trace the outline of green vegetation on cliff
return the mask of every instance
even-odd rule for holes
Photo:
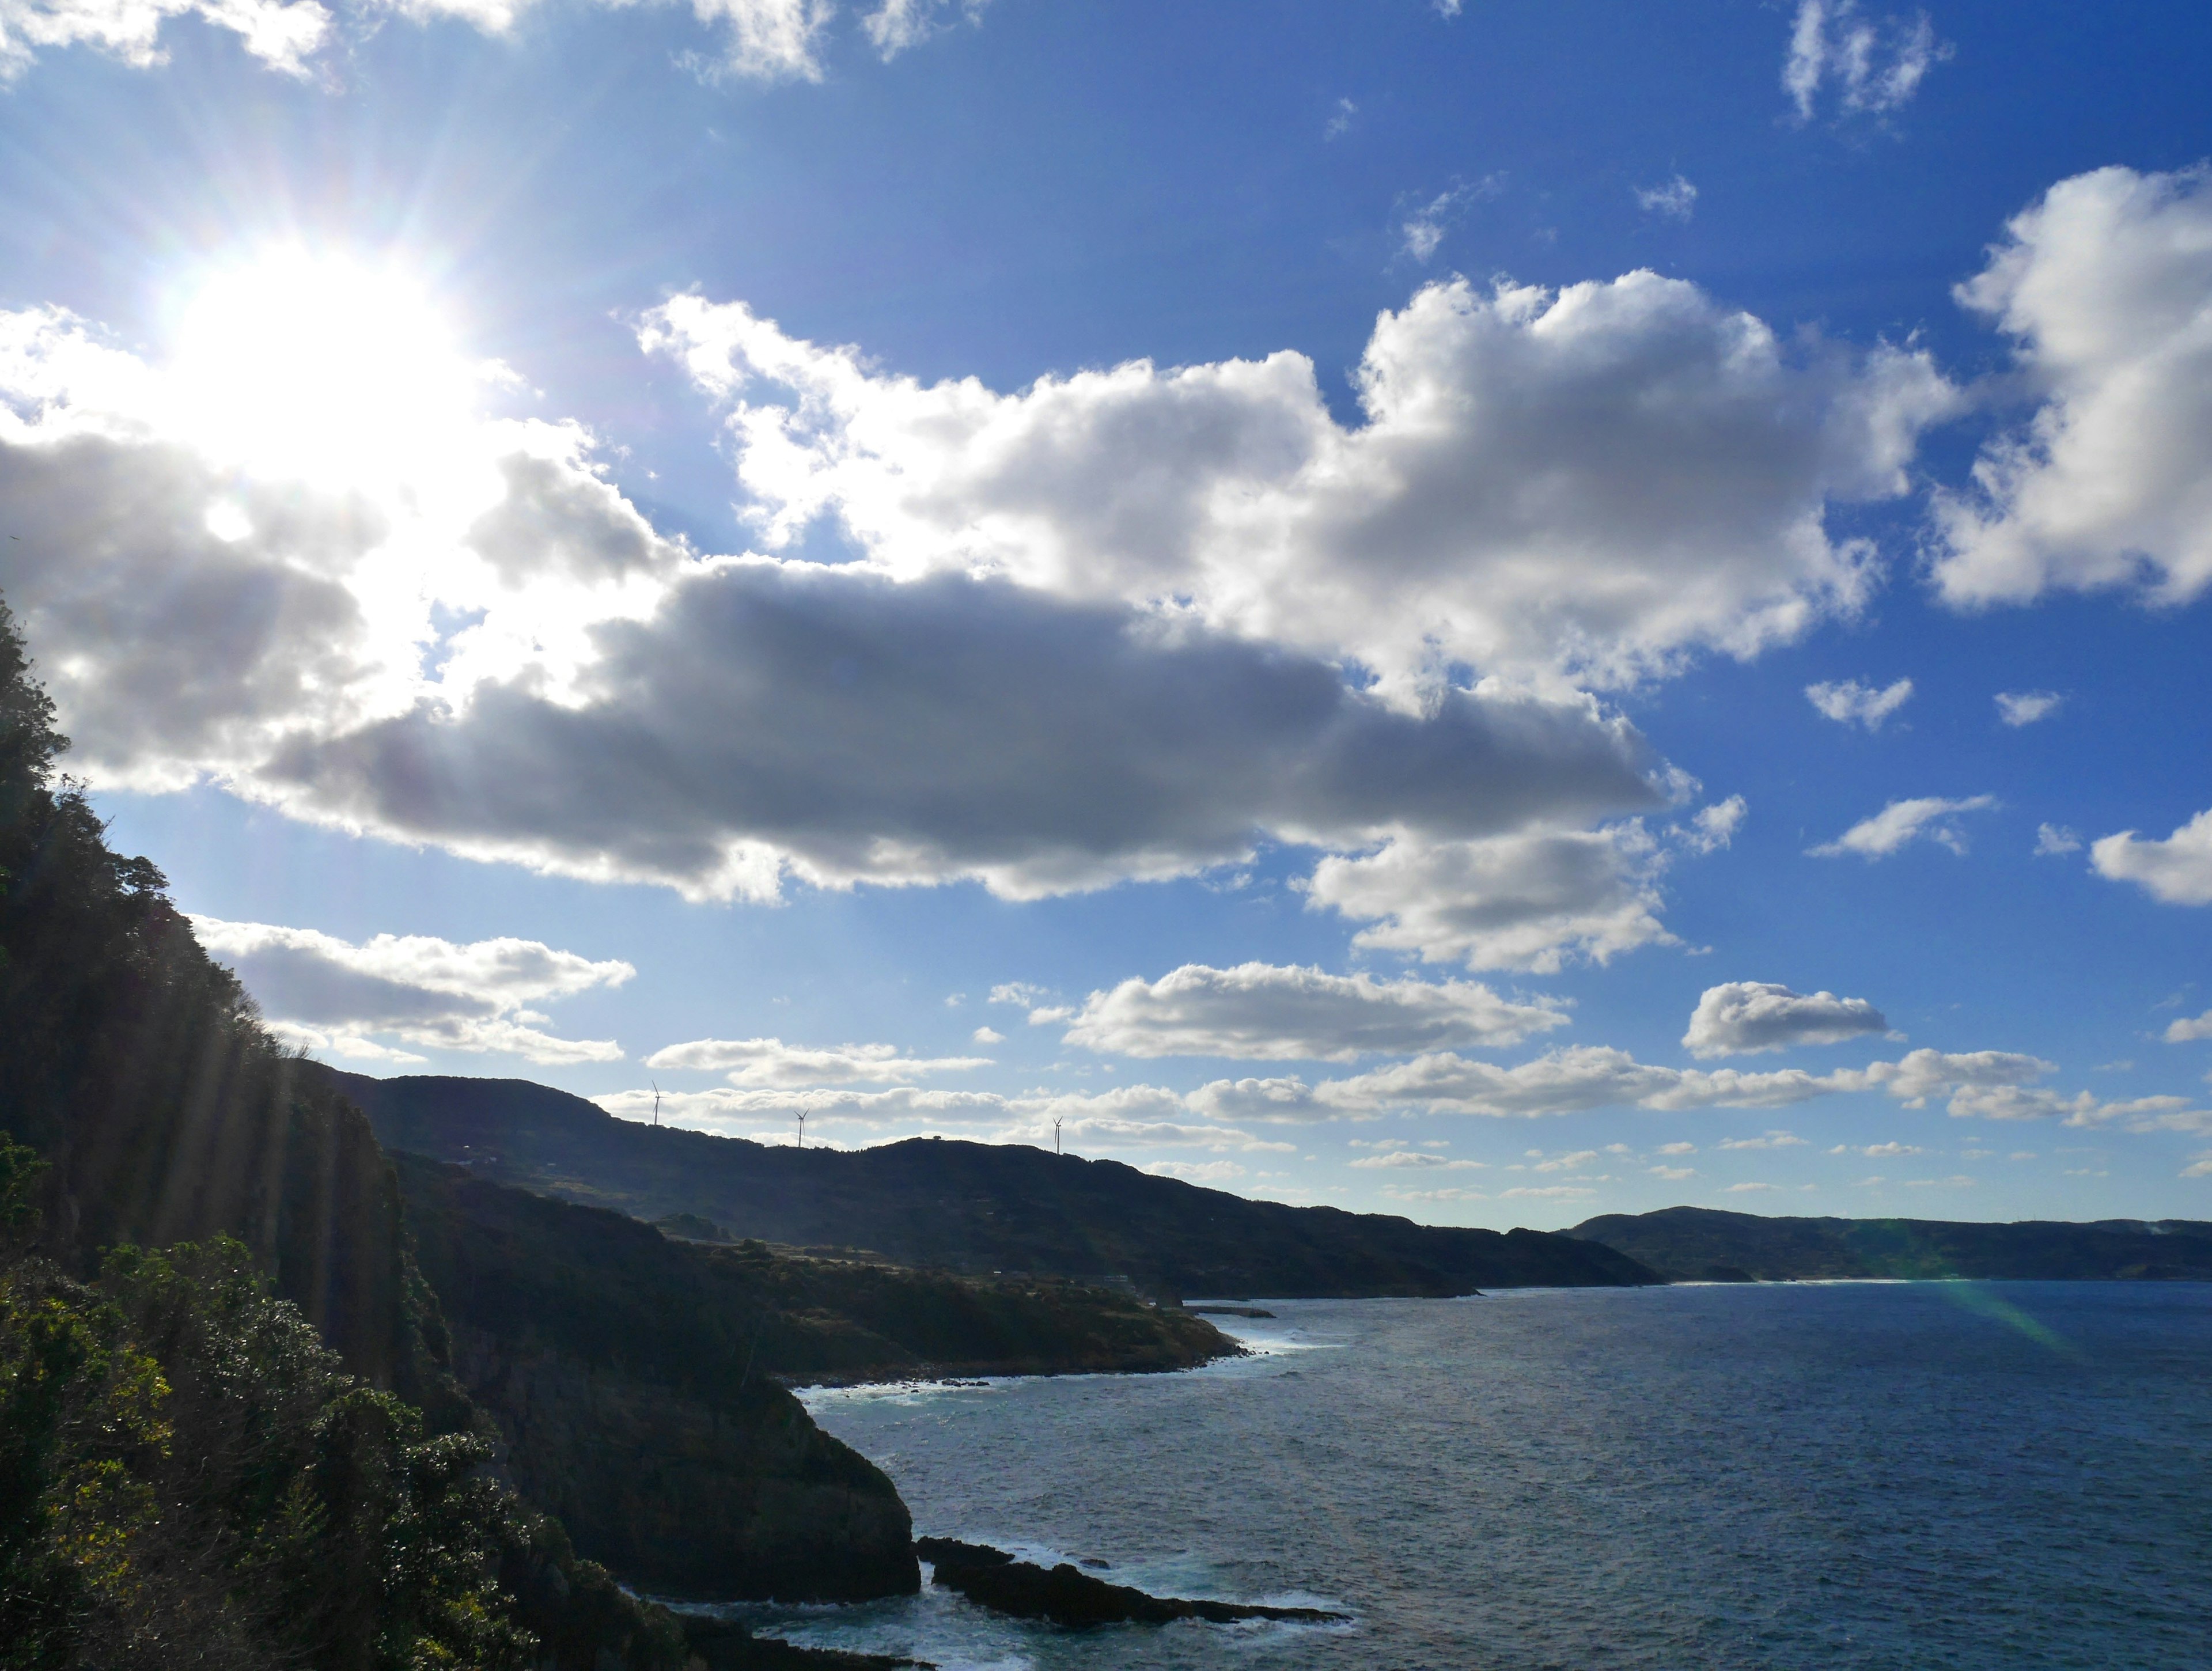
[[[1255,1200],[1146,1173],[1119,1163],[1056,1155],[1030,1147],[924,1139],[852,1151],[777,1146],[617,1120],[588,1101],[529,1082],[420,1076],[381,1079],[318,1068],[367,1111],[386,1145],[460,1164],[501,1182],[650,1219],[688,1213],[767,1243],[864,1248],[908,1266],[1082,1277],[1126,1275],[1145,1290],[1184,1295],[1299,1297],[1453,1296],[1494,1286],[1637,1285],[1657,1279],[1631,1257],[1564,1235],[1424,1226],[1401,1218]]]
[[[722,1246],[677,1239],[629,1217],[527,1194],[405,1153],[395,1156],[408,1220],[426,1277],[445,1298],[453,1366],[468,1394],[500,1421],[508,1465],[526,1495],[557,1511],[581,1550],[657,1593],[831,1601],[916,1587],[908,1517],[887,1479],[814,1428],[782,1382],[933,1375],[1182,1369],[1236,1349],[1205,1321],[1102,1291],[1055,1282],[977,1279],[860,1262],[778,1255],[756,1242]]]
[[[1986,1224],[1890,1218],[1773,1218],[1685,1206],[1634,1215],[1605,1215],[1585,1222],[1567,1233],[1617,1249],[1675,1280],[1863,1279],[2212,1279],[2212,1224],[2189,1221]]]
[[[409,1671],[432,1667],[598,1666],[603,1650],[618,1664],[676,1669],[686,1658],[674,1621],[631,1604],[603,1574],[577,1565],[552,1524],[529,1511],[484,1471],[493,1447],[473,1432],[429,1433],[417,1409],[351,1376],[293,1304],[272,1298],[246,1248],[229,1238],[149,1253],[127,1246],[110,1252],[94,1284],[76,1283],[17,1237],[0,1261],[0,1667],[189,1667],[238,1671],[305,1665],[339,1671]],[[28,1224],[29,1150],[0,1142],[0,1210],[20,1229]]]
[[[170,1668],[532,1667],[532,1671],[677,1671],[691,1658],[668,1615],[636,1601],[501,1478],[495,1425],[455,1384],[457,1339],[409,1252],[396,1179],[365,1118],[334,1084],[274,1042],[233,975],[208,959],[151,864],[115,854],[85,796],[55,769],[65,746],[0,603],[0,1174],[8,1243],[0,1266],[0,1666]],[[578,1385],[543,1377],[525,1407],[532,1424],[571,1428],[581,1451],[622,1443],[672,1479],[683,1473],[683,1423],[601,1425],[605,1377],[587,1374]],[[790,1452],[817,1474],[882,1477],[814,1426],[779,1386],[763,1394],[781,1411],[773,1445],[750,1461],[763,1493],[783,1489],[777,1456]],[[689,1505],[640,1477],[635,1512],[673,1528]],[[905,1511],[885,1482],[870,1512],[904,1531]],[[761,1657],[726,1641],[709,1657],[738,1666]],[[817,1549],[842,1535],[834,1519],[814,1534]]]

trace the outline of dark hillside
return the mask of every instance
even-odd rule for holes
[[[153,1245],[226,1235],[244,1242],[352,1371],[385,1387],[404,1371],[408,1346],[397,1197],[368,1124],[328,1080],[309,1076],[263,1031],[237,980],[204,954],[150,862],[114,854],[90,805],[54,768],[65,745],[0,605],[0,1130],[35,1148],[45,1160],[45,1250],[75,1275],[92,1276],[101,1249],[125,1242]]]
[[[1489,1286],[1634,1285],[1656,1279],[1634,1261],[1588,1242],[1555,1234],[1424,1227],[1405,1218],[1258,1201],[1147,1174],[1115,1162],[1056,1156],[1034,1148],[927,1139],[850,1151],[772,1145],[617,1120],[588,1101],[527,1082],[417,1076],[380,1080],[322,1068],[331,1084],[364,1108],[386,1145],[465,1164],[503,1182],[648,1218],[690,1212],[764,1242],[866,1248],[903,1263],[966,1272],[1130,1277],[1143,1287],[1176,1293],[1318,1297],[1455,1295]]]
[[[1842,1279],[2212,1279],[2212,1224],[2195,1221],[1987,1224],[1925,1220],[1772,1218],[1684,1206],[1637,1215],[1604,1215],[1577,1225],[1567,1234],[1609,1246],[1677,1280],[1695,1280],[1733,1272],[1760,1280]]]

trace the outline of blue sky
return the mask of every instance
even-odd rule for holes
[[[119,844],[147,852],[288,1036],[356,1069],[524,1076],[714,1130],[857,1145],[928,1132],[1068,1145],[1250,1193],[1501,1226],[1691,1202],[1758,1211],[1973,1218],[2206,1217],[2212,1188],[2212,746],[2203,595],[2212,572],[2212,146],[2202,97],[2212,24],[2198,8],[1844,4],[830,5],[780,0],[677,6],[0,3],[0,573]]]

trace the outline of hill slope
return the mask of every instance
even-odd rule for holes
[[[1638,1215],[1605,1215],[1586,1221],[1565,1233],[1612,1248],[1678,1281],[1706,1279],[1771,1280],[1855,1278],[2034,1279],[2212,1279],[2212,1224],[2191,1221],[1988,1224],[1923,1220],[1774,1218],[1683,1206]]]
[[[617,1120],[588,1101],[527,1082],[417,1076],[380,1080],[324,1068],[332,1085],[365,1109],[386,1146],[471,1165],[483,1175],[535,1191],[650,1218],[688,1212],[768,1242],[865,1248],[905,1263],[967,1271],[1129,1277],[1148,1291],[1281,1297],[1443,1296],[1495,1286],[1639,1285],[1656,1279],[1632,1260],[1588,1242],[1555,1234],[1425,1227],[1401,1218],[1257,1201],[1153,1176],[1117,1163],[1057,1156],[1024,1147],[924,1139],[854,1151],[777,1146]]]

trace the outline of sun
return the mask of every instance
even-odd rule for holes
[[[484,373],[462,352],[449,320],[428,284],[400,265],[283,246],[198,274],[179,312],[173,364],[179,424],[202,450],[258,477],[297,480],[326,490],[424,484],[455,456],[454,441],[476,418]]]

